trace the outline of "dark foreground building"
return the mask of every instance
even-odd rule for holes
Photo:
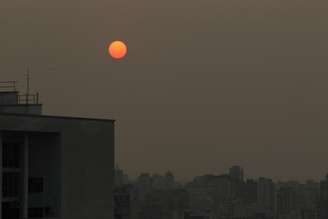
[[[1,219],[49,218],[68,219],[113,219],[113,207],[112,198],[114,163],[114,121],[112,120],[49,116],[41,115],[42,107],[38,102],[37,96],[25,95],[26,99],[14,91],[0,92],[0,141],[1,163],[0,198],[1,204],[0,213]]]

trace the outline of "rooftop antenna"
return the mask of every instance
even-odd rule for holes
[[[30,71],[28,67],[25,75],[26,77],[26,102],[27,106],[29,104],[29,100],[30,86]]]

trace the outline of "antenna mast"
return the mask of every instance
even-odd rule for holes
[[[29,68],[27,68],[26,77],[26,102],[27,106],[29,104],[29,100],[30,86],[30,72]]]

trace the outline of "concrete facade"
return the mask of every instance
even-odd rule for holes
[[[27,218],[29,208],[35,207],[39,204],[50,206],[56,211],[52,213],[52,218],[73,219],[109,219],[113,218],[113,205],[112,198],[114,163],[114,122],[110,120],[103,120],[30,115],[6,114],[0,114],[0,132],[1,136],[0,145],[2,149],[3,143],[3,135],[6,133],[16,133],[20,134],[26,138],[25,142],[26,158],[21,160],[25,163],[22,183],[20,190],[25,194],[20,194],[21,207],[20,212],[20,218]],[[24,183],[24,174],[28,177],[44,177],[44,190],[43,194],[39,194],[43,198],[37,198],[38,194],[30,194],[27,191],[27,185],[26,178]]]

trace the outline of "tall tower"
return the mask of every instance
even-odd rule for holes
[[[262,177],[260,177],[258,181],[257,199],[258,203],[258,204],[261,208],[263,210],[266,212],[270,212],[270,214],[273,214],[275,199],[275,187],[274,182],[270,179]]]
[[[242,167],[235,165],[236,166],[232,166],[229,170],[229,176],[234,179],[241,181],[245,180],[244,179],[244,172],[242,168]]]

